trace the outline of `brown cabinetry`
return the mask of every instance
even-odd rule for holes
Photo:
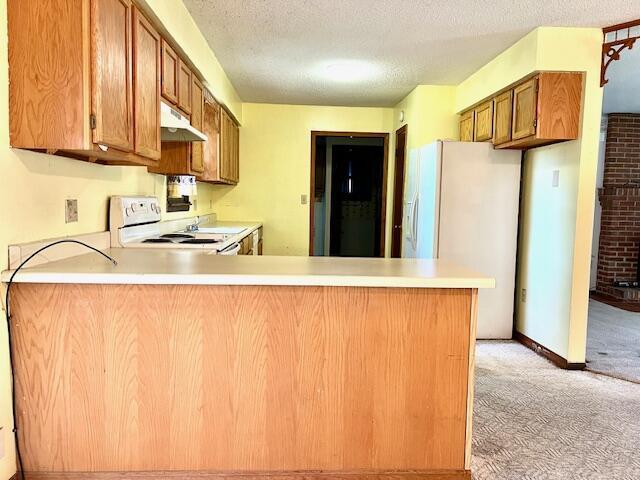
[[[467,142],[473,141],[474,123],[474,111],[470,110],[461,114],[460,121],[460,141]]]
[[[579,72],[539,72],[534,75],[506,88],[491,99],[486,100],[469,110],[462,113],[460,117],[460,141],[479,141],[492,140],[496,148],[526,149],[578,138],[581,107],[583,74]]]
[[[180,58],[179,62],[178,77],[178,107],[187,115],[191,114],[192,90],[192,73],[188,66]]]
[[[155,123],[158,108],[155,104],[158,62],[155,53],[158,37],[139,12],[134,15],[131,0],[82,0],[74,2],[63,0],[8,0],[10,142],[13,147],[40,150],[102,163],[145,165],[154,165],[157,160],[157,137],[150,135],[151,124]],[[134,50],[141,60],[134,79]],[[55,11],[55,21],[50,20]],[[142,98],[136,95],[144,91]],[[135,40],[131,30],[136,32]]]
[[[494,135],[493,137],[494,145],[498,145],[507,142],[511,140],[512,108],[513,91],[510,90],[495,97],[494,104]]]
[[[160,100],[161,54],[161,41],[160,37],[149,21],[134,7],[133,14],[133,48],[134,110],[134,153],[150,158],[159,160],[161,151],[160,128]]]
[[[536,128],[537,98],[537,78],[534,78],[517,86],[513,90],[513,95],[512,140],[516,140],[533,135],[535,134]]]
[[[92,61],[91,76],[91,107],[93,143],[126,151],[131,151],[133,146],[132,91],[132,53],[131,30],[132,6],[130,0],[92,0],[91,5],[91,57]]]
[[[489,100],[475,108],[474,113],[474,141],[480,142],[490,140],[493,136],[493,100]]]
[[[203,129],[203,118],[204,92],[203,85],[194,74],[192,81],[192,86],[191,91],[192,95],[191,108],[192,108],[191,121],[192,126],[200,131]],[[191,166],[191,170],[201,175],[204,171],[203,147],[205,142],[192,142]]]
[[[170,103],[176,105],[178,102],[178,77],[179,59],[176,53],[167,42],[163,38],[162,43],[162,96]]]
[[[220,145],[220,165],[219,172],[220,180],[225,183],[238,183],[239,179],[239,129],[235,122],[225,110],[221,108],[221,122]]]

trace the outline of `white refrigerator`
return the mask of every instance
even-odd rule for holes
[[[506,339],[512,337],[521,163],[521,152],[508,150],[495,150],[490,143],[438,141],[409,152],[404,195],[402,256],[409,258],[439,258],[465,266],[496,279],[496,289],[478,291],[478,339]]]

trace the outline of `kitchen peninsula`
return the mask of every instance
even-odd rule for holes
[[[24,269],[18,273],[10,290],[19,436],[27,478],[125,478],[135,472],[135,478],[356,479],[469,479],[477,288],[493,288],[493,280],[444,262],[431,260],[211,255],[198,250],[110,248],[104,251],[119,263],[116,267],[94,252]],[[3,272],[2,281],[7,281],[11,272]]]

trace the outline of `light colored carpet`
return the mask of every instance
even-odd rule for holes
[[[626,311],[591,299],[589,305],[587,348],[586,357],[588,370],[602,373],[640,383],[640,313]]]
[[[476,480],[640,480],[640,385],[589,372],[569,371],[561,370],[518,343],[483,341],[477,347],[472,469]]]

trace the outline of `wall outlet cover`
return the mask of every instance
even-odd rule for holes
[[[301,205],[306,205],[308,202],[308,195],[304,194],[301,194],[300,199]]]
[[[522,303],[526,303],[527,291],[525,288],[522,288],[521,291],[521,301]]]
[[[77,199],[66,199],[65,204],[65,223],[70,223],[78,221],[78,203]]]
[[[560,171],[558,170],[553,170],[552,181],[552,187],[558,187],[559,185],[559,177]]]

